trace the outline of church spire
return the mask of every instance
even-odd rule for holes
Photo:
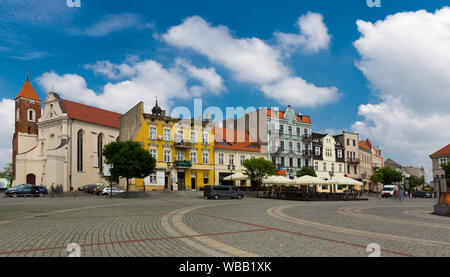
[[[27,78],[22,88],[19,93],[15,99],[23,98],[31,100],[42,101],[38,96],[34,89],[29,80],[29,75],[27,72]]]

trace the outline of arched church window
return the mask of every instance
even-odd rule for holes
[[[34,110],[30,110],[32,109],[28,110],[28,121],[34,122],[35,121]]]
[[[99,134],[97,140],[97,147],[98,163],[98,167],[100,172],[103,172],[103,161],[102,157],[103,145],[103,135],[101,134]]]
[[[83,171],[83,134],[82,130],[79,130],[77,134],[77,171]]]

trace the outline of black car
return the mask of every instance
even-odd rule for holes
[[[238,187],[230,186],[224,186],[221,185],[217,186],[205,186],[204,189],[204,197],[205,197],[209,199],[213,199],[228,198],[232,199],[236,198],[237,199],[241,199],[244,197],[244,193],[237,188]]]
[[[433,197],[431,192],[425,191],[417,191],[413,192],[412,196],[415,198],[431,198]]]
[[[89,193],[93,194],[95,189],[97,186],[95,185],[89,185],[86,190],[87,193]]]
[[[48,193],[46,188],[42,186],[22,185],[20,185],[20,186],[6,190],[5,196],[10,197],[22,197],[33,196],[31,197],[38,196],[43,196]]]

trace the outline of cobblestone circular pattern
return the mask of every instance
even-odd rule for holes
[[[381,256],[450,256],[450,221],[448,217],[442,217],[431,214],[436,200],[428,199],[406,199],[402,202],[389,199],[372,198],[362,202],[303,202],[248,198],[241,200],[207,200],[202,198],[200,192],[150,192],[148,198],[132,199],[111,199],[103,197],[29,198],[0,198],[0,256],[40,257],[45,256],[67,256],[72,252],[67,249],[68,244],[75,243],[80,246],[80,255],[90,257],[111,256],[142,257],[255,256],[292,256],[297,257],[314,256],[368,256],[367,246],[373,242],[381,247]]]

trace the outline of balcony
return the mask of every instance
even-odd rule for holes
[[[312,157],[313,155],[313,151],[311,150],[304,150],[303,152],[303,156],[308,157]]]
[[[303,140],[306,141],[312,141],[313,137],[312,139],[312,135],[308,134],[304,134],[302,137]]]
[[[191,147],[192,145],[193,144],[189,141],[188,141],[179,140],[174,142],[174,146],[175,148],[179,148],[186,149]]]
[[[347,163],[352,164],[358,164],[360,163],[360,159],[358,158],[348,158],[347,161]]]
[[[174,163],[174,167],[177,168],[190,168],[192,167],[192,163],[189,161],[175,161]]]

